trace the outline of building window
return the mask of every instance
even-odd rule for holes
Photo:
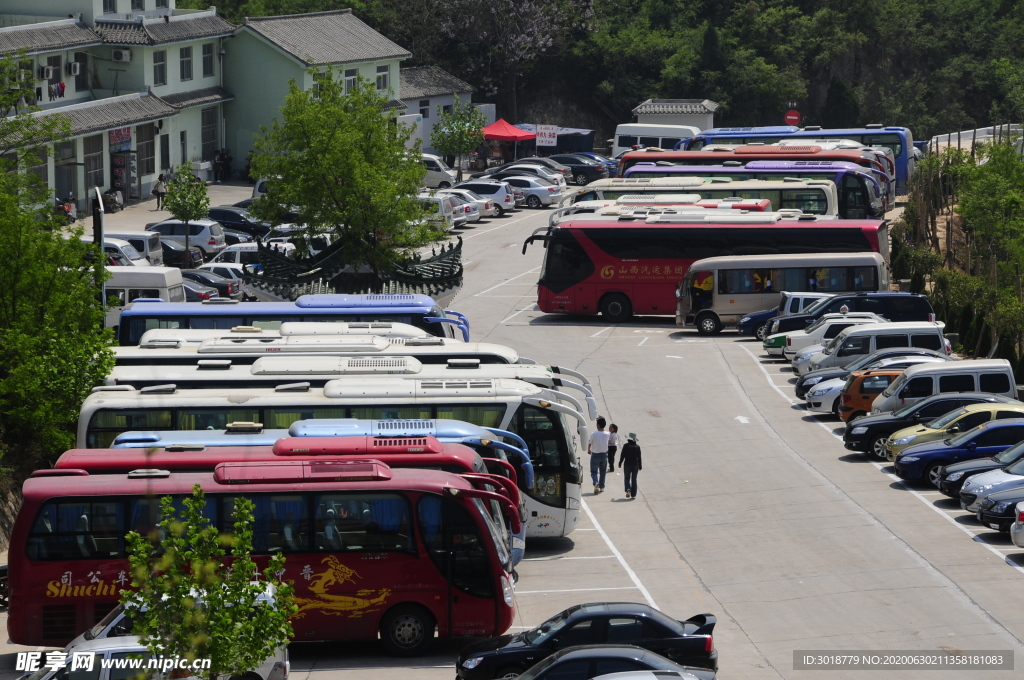
[[[344,77],[345,93],[349,94],[356,85],[358,73],[357,69],[346,69],[344,72]]]
[[[193,79],[192,60],[192,47],[183,47],[179,49],[180,55],[180,81],[189,81]]]
[[[102,134],[84,137],[83,142],[85,177],[85,185],[87,189],[94,187],[102,187],[104,184],[104,147]]]
[[[61,56],[49,56],[46,61],[46,66],[51,68],[51,75],[47,80],[50,85],[56,85],[63,81],[63,75],[61,71],[62,60]]]
[[[169,4],[168,0],[156,0],[156,8],[168,8]]]
[[[385,65],[381,66],[378,66],[376,70],[376,86],[378,90],[385,90],[389,88],[389,77],[390,69],[389,65]]]
[[[154,86],[161,86],[167,84],[166,51],[162,50],[153,52],[153,76]]]
[[[203,77],[210,77],[214,76],[214,43],[208,43],[203,45],[202,46],[202,59]]]
[[[421,100],[419,103],[419,112],[423,119],[428,119],[430,116],[430,99],[426,100]]]
[[[116,0],[103,0],[103,13],[116,13]]]
[[[180,163],[185,163],[188,161],[187,144],[187,131],[183,130],[179,133],[180,151]]]
[[[453,106],[451,105],[442,105],[442,110],[444,114],[451,114],[453,111]]]
[[[212,161],[217,151],[217,124],[218,120],[217,107],[202,108],[201,115],[201,124],[202,158],[205,161]]]
[[[76,92],[85,91],[89,89],[88,76],[88,54],[84,52],[76,52],[74,55],[74,62],[78,64],[78,73],[74,78]]]
[[[171,168],[170,155],[170,134],[160,135],[160,170],[168,170]]]
[[[139,162],[139,167],[140,175],[150,175],[155,173],[155,125],[152,123],[146,123],[136,127],[136,140]]]
[[[144,10],[144,0],[131,0],[131,9],[134,11],[140,11]]]

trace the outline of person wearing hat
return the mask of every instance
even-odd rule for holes
[[[638,493],[637,484],[638,473],[642,468],[641,450],[637,442],[638,438],[636,434],[631,432],[627,438],[627,442],[623,447],[620,454],[619,467],[623,469],[626,499],[636,498]]]

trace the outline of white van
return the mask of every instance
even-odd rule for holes
[[[424,178],[424,185],[433,188],[448,188],[454,186],[456,182],[456,175],[445,163],[441,157],[429,154],[421,154],[421,160],[426,169],[426,174]]]
[[[143,256],[148,260],[151,265],[158,266],[163,266],[163,249],[160,238],[160,234],[151,232],[122,232],[118,233],[110,232],[105,232],[103,237],[108,238],[124,240],[130,244]]]
[[[262,271],[262,264],[259,259],[258,252],[258,243],[243,243],[228,246],[208,264],[223,264],[227,263],[251,266],[256,271]],[[270,248],[278,251],[287,256],[292,256],[295,250],[294,244],[279,239],[265,245]]]
[[[885,318],[870,312],[851,312],[846,314],[840,313],[823,315],[816,321],[804,330],[790,331],[786,333],[786,342],[783,348],[783,354],[786,359],[791,361],[803,350],[813,345],[827,345],[829,341],[836,337],[843,331],[855,325],[875,324],[887,322]]]
[[[631,150],[633,146],[653,147],[672,150],[678,142],[695,137],[700,133],[699,129],[692,126],[676,125],[630,123],[617,125],[612,151],[613,157],[623,152]]]
[[[147,259],[127,241],[121,239],[108,237],[104,235],[104,250],[107,255],[112,256],[116,261],[130,263],[131,266],[142,267],[147,267],[151,266],[151,262]],[[82,236],[81,241],[88,243],[94,243],[93,236]]]
[[[455,225],[455,208],[451,197],[446,195],[438,195],[426,194],[420,193],[418,197],[427,213],[426,217],[427,221],[436,223],[439,228],[451,230]]]
[[[946,354],[948,356],[952,354],[950,345],[943,335],[944,322],[896,322],[864,325],[844,330],[809,361],[808,370],[843,366],[863,356],[884,349],[896,347],[913,347],[927,349]]]
[[[939,364],[923,364],[910,367],[874,399],[872,406],[872,413],[894,410],[914,404],[935,394],[946,393],[979,392],[996,394],[1014,399],[1019,398],[1012,367],[1006,359],[985,359],[981,360],[948,362]]]
[[[121,309],[129,303],[141,298],[151,298],[171,302],[185,302],[185,295],[181,270],[175,267],[150,266],[142,268],[131,266],[106,266],[110,276],[105,283],[107,305],[106,326],[111,328],[117,326]]]

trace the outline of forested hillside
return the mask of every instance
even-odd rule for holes
[[[994,0],[530,0],[229,0],[217,9],[234,22],[250,16],[336,9],[351,6],[359,17],[414,53],[407,65],[436,64],[479,87],[475,100],[498,102],[500,114],[516,122],[539,112],[558,112],[559,120],[532,121],[604,127],[629,121],[633,106],[650,97],[711,99],[721,103],[716,125],[781,124],[787,100],[797,100],[807,122],[832,126],[875,122],[910,126],[917,139],[952,130],[1024,119],[1024,3]],[[206,5],[206,0],[180,0],[178,7]]]

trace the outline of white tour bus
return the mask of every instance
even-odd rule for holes
[[[314,335],[331,336],[373,335],[391,338],[422,338],[433,337],[425,331],[409,324],[394,322],[284,322],[279,329],[260,328],[253,326],[239,326],[229,329],[152,329],[144,333],[140,339],[140,345],[155,344],[162,342],[181,342],[187,344],[198,344],[210,338],[227,337],[244,337],[277,338],[285,336],[310,336]]]
[[[121,310],[125,305],[138,299],[158,299],[171,302],[185,302],[185,295],[180,268],[157,266],[107,266],[110,277],[105,283],[107,308],[106,317],[106,327],[117,327]]]
[[[76,445],[80,448],[108,448],[119,434],[129,431],[224,430],[229,423],[247,422],[260,423],[271,429],[289,428],[297,420],[351,418],[382,420],[423,420],[445,418],[511,431],[527,442],[534,469],[534,486],[527,490],[527,536],[563,536],[575,529],[579,520],[582,471],[579,458],[589,439],[587,417],[569,403],[568,395],[519,380],[474,378],[419,380],[377,376],[331,381],[319,389],[300,382],[272,388],[178,390],[173,384],[136,390],[126,386],[99,387],[82,404]]]
[[[199,342],[188,342],[180,338],[156,339],[138,346],[114,346],[115,365],[123,366],[166,365],[215,365],[206,360],[228,360],[232,364],[253,364],[260,356],[308,356],[315,355],[381,357],[411,356],[424,363],[446,363],[451,359],[477,359],[484,364],[531,364],[536,362],[520,356],[515,350],[506,346],[488,343],[464,342],[455,339],[430,336],[417,338],[387,337],[372,335],[331,336],[327,335],[281,336],[277,337],[221,330],[218,337],[207,338]]]
[[[695,137],[701,132],[699,128],[691,126],[648,123],[631,123],[617,125],[613,142],[612,155],[614,157],[621,153],[632,150],[634,146],[672,150],[678,142]]]
[[[839,214],[839,193],[833,181],[820,179],[746,180],[734,181],[728,178],[705,178],[685,176],[658,178],[618,178],[597,180],[582,188],[569,198],[571,204],[595,201],[614,201],[626,196],[631,204],[639,202],[638,197],[647,194],[679,194],[699,197],[703,199],[767,199],[771,201],[771,211],[788,210],[799,210],[803,213],[835,217]]]
[[[752,255],[711,257],[692,263],[677,288],[676,325],[696,328],[703,334],[716,333],[724,327],[735,326],[744,315],[778,306],[783,291],[837,293],[860,291],[885,291],[889,289],[889,277],[886,261],[880,253],[865,252],[861,253],[831,253]]]

